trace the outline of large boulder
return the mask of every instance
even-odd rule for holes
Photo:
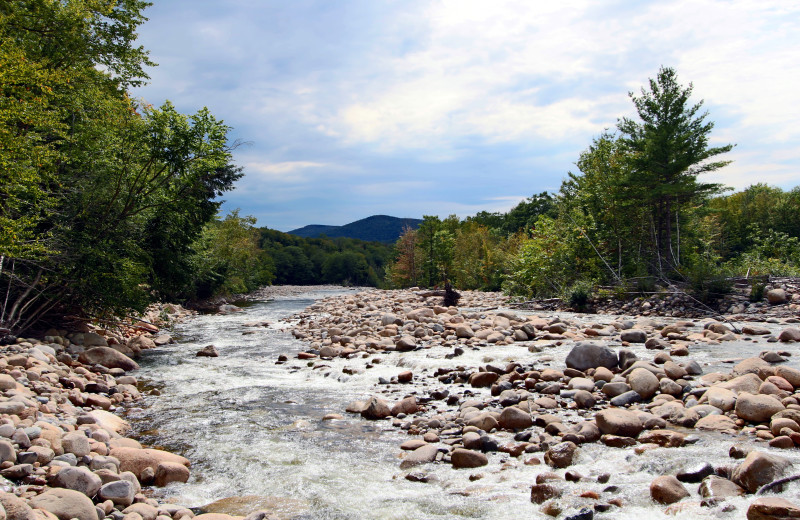
[[[391,410],[387,403],[382,399],[373,396],[369,398],[365,405],[363,410],[360,412],[362,417],[371,420],[376,420],[383,419],[391,415]]]
[[[120,472],[131,471],[140,481],[142,478],[142,472],[149,467],[155,473],[160,463],[165,462],[177,463],[189,467],[191,462],[184,457],[165,451],[154,449],[140,449],[124,447],[111,449],[110,455],[117,458],[120,462]]]
[[[750,493],[755,493],[759,488],[776,480],[782,477],[791,465],[790,459],[754,450],[749,453],[743,462],[734,469],[731,479],[733,482],[745,489]]]
[[[99,489],[98,494],[101,500],[110,500],[116,505],[126,507],[132,504],[136,493],[136,490],[133,484],[127,480],[122,479],[115,481],[109,482],[105,484]]]
[[[425,444],[410,452],[401,463],[401,469],[406,469],[418,465],[433,462],[436,458],[438,450],[436,446],[432,444]]]
[[[95,419],[95,424],[112,434],[123,435],[127,433],[130,429],[130,424],[120,417],[110,412],[103,410],[93,410],[87,413]]]
[[[570,441],[566,441],[557,444],[546,451],[545,456],[545,462],[549,465],[555,468],[564,468],[572,465],[577,449],[577,445]]]
[[[91,365],[99,364],[107,368],[119,368],[126,371],[138,369],[139,365],[134,361],[120,352],[108,347],[94,347],[79,354],[78,361],[84,364]]]
[[[60,520],[69,520],[73,519],[84,520],[98,520],[97,512],[91,499],[80,492],[68,489],[53,489],[30,499],[29,503],[33,508],[42,509],[55,515]]]
[[[785,409],[784,405],[777,399],[769,395],[759,394],[755,395],[743,392],[738,395],[735,407],[736,414],[739,418],[756,423],[767,422],[771,419],[773,415]]]
[[[590,368],[604,367],[610,369],[616,368],[618,364],[618,356],[613,350],[605,346],[590,342],[580,342],[567,354],[566,363],[567,367],[582,371],[586,371]]]
[[[624,341],[630,343],[645,343],[647,339],[647,334],[644,330],[638,329],[630,329],[621,331],[620,337],[621,341]]]

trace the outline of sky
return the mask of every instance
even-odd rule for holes
[[[467,217],[481,211],[507,211],[523,199],[545,190],[554,192],[591,141],[623,117],[636,117],[628,92],[637,92],[664,66],[674,68],[682,85],[693,84],[693,102],[701,102],[714,124],[710,145],[736,144],[725,157],[734,163],[702,178],[738,189],[761,182],[787,189],[800,185],[800,3],[782,0],[570,1],[514,0],[157,0],[144,13],[150,19],[139,30],[139,40],[159,66],[148,70],[150,83],[133,94],[156,106],[170,99],[179,110],[190,114],[205,106],[231,127],[231,141],[240,141],[233,158],[246,174],[224,198],[223,211],[255,216],[259,225],[285,231],[311,224],[341,225],[375,214],[420,218],[424,215]]]

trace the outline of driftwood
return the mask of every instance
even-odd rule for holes
[[[800,480],[800,474],[796,474],[794,475],[776,480],[765,485],[758,489],[755,494],[757,495],[761,495],[769,491],[782,485],[793,481]]]

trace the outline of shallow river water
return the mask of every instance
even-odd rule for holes
[[[399,466],[399,444],[409,437],[385,421],[371,422],[343,412],[348,403],[374,393],[379,376],[388,378],[407,368],[417,373],[449,365],[471,366],[513,360],[526,363],[548,356],[540,364],[563,368],[568,345],[534,353],[518,345],[473,349],[454,360],[444,359],[445,352],[386,353],[375,368],[351,375],[341,373],[351,363],[343,358],[324,363],[324,367],[313,371],[293,357],[307,345],[290,337],[291,322],[283,321],[321,297],[349,292],[344,289],[253,303],[237,314],[196,316],[176,327],[177,343],[146,352],[137,375],[144,384],[160,391],[160,396],[147,396],[143,407],[130,410],[128,416],[142,442],[181,454],[192,460],[192,476],[187,484],[173,484],[157,492],[169,500],[195,508],[228,498],[216,511],[242,515],[262,504],[277,508],[279,518],[330,519],[476,519],[547,518],[530,499],[530,487],[538,474],[551,469],[544,465],[528,466],[502,453],[490,454],[490,465],[476,470],[453,470],[449,464],[429,464],[423,468],[436,478],[430,483],[409,482]],[[623,519],[676,518],[744,518],[749,498],[735,499],[714,507],[689,507],[675,515],[666,515],[662,506],[654,505],[649,498],[649,483],[656,477],[707,461],[717,466],[734,464],[727,451],[734,442],[752,442],[752,437],[742,438],[693,432],[699,441],[685,448],[659,448],[637,455],[630,449],[610,449],[598,443],[581,446],[577,463],[569,468],[588,478],[573,487],[576,496],[566,496],[563,517],[590,503],[577,497],[583,491],[597,491],[605,501],[618,495],[627,505],[594,518]],[[731,370],[724,360],[751,356],[776,346],[764,342],[738,341],[689,349],[706,371]],[[213,343],[221,355],[217,358],[195,357],[197,350]],[[790,500],[800,500],[800,485],[795,485],[783,495]],[[775,452],[793,459],[800,473],[800,456],[794,450]],[[609,484],[599,484],[592,477],[602,473],[611,473]],[[323,421],[323,415],[341,412],[345,420]],[[244,327],[245,322],[270,321],[269,327]],[[288,365],[275,365],[279,353],[289,355]],[[652,359],[652,354],[641,347],[633,349],[643,358]],[[696,484],[687,484],[693,500],[699,501]],[[594,321],[611,321],[614,317],[594,317]],[[469,477],[478,473],[484,477],[473,481]],[[797,367],[800,354],[789,363]]]

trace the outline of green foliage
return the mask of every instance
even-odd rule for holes
[[[134,45],[137,27],[145,20],[142,11],[149,3],[133,0],[78,0],[66,2],[34,0],[0,3],[0,192],[0,274],[5,292],[0,317],[0,325],[21,332],[52,310],[95,314],[143,309],[154,297],[181,293],[192,276],[192,245],[219,207],[218,196],[229,189],[242,174],[231,162],[231,149],[226,141],[229,128],[204,109],[191,116],[179,114],[169,102],[158,109],[130,100],[125,89],[147,80],[143,67],[152,65],[143,49]]]
[[[754,276],[766,275],[781,276],[800,276],[800,236],[791,236],[784,232],[772,230],[763,231],[759,225],[755,224],[749,227],[748,241],[751,245],[745,252],[729,261],[725,264],[728,269],[741,276],[749,275]]]
[[[259,287],[270,284],[274,277],[272,259],[259,246],[260,233],[254,226],[256,222],[255,217],[240,217],[238,208],[221,220],[217,219],[206,225],[195,246],[197,253],[194,260],[197,270],[194,295],[202,298],[219,295],[227,295],[250,292]]]

